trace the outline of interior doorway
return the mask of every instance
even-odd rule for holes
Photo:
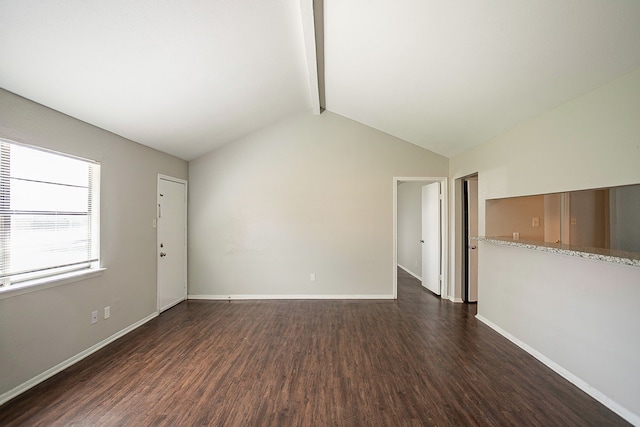
[[[462,179],[462,222],[461,226],[462,230],[462,300],[466,303],[476,303],[478,300],[478,262],[479,250],[478,243],[472,238],[478,236],[478,176],[475,174]]]
[[[449,298],[449,288],[447,280],[448,253],[447,248],[448,223],[447,208],[447,177],[395,177],[393,183],[393,298],[397,299],[397,290],[398,280],[397,271],[398,267],[419,279],[425,287],[435,294],[445,298]],[[409,230],[401,229],[399,234],[399,201],[402,206],[404,198],[403,194],[408,185],[413,187],[412,202],[416,225]],[[410,248],[413,258],[405,256],[407,241]],[[425,196],[428,200],[428,212],[424,208]]]

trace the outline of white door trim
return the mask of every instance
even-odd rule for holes
[[[186,180],[162,174],[158,174],[157,179],[156,195],[157,199],[156,206],[156,300],[157,312],[161,310],[160,303],[160,294],[158,290],[159,282],[159,265],[158,261],[160,253],[158,230],[157,226],[160,212],[159,209],[161,200],[160,199],[160,181],[164,180],[182,184],[185,186],[184,200],[183,207],[185,215],[184,226],[185,233],[184,256],[184,273],[183,281],[185,285],[184,290],[184,300],[187,300],[187,268],[188,264],[187,259],[187,240],[188,236],[187,219],[188,182],[187,180]]]
[[[393,284],[393,299],[397,299],[397,257],[398,238],[397,221],[398,209],[397,196],[398,184],[401,182],[423,182],[427,183],[436,182],[440,182],[442,200],[441,211],[441,232],[442,236],[441,259],[442,282],[441,285],[441,298],[449,298],[450,288],[448,280],[448,270],[449,266],[448,257],[449,234],[448,227],[449,222],[448,213],[448,177],[394,177],[393,180],[393,268],[392,272]]]

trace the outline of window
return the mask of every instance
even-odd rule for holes
[[[0,139],[0,290],[6,290],[13,286],[24,286],[67,273],[99,267],[99,207],[100,165],[94,162],[27,146]]]

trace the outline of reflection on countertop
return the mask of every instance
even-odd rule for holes
[[[481,241],[486,243],[506,246],[510,246],[566,255],[632,266],[640,267],[640,253],[601,248],[583,247],[574,246],[558,243],[550,243],[541,241],[525,240],[521,239],[515,240],[509,237],[473,237],[473,240]]]

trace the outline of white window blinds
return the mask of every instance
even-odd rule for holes
[[[99,258],[99,191],[100,165],[93,162],[0,140],[0,287],[34,279],[98,266]]]

